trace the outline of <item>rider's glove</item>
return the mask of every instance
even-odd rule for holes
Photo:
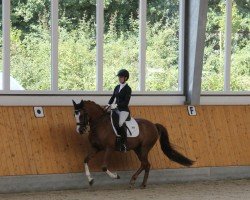
[[[107,110],[109,109],[111,105],[109,104],[107,104],[104,109]]]
[[[117,104],[111,104],[111,109],[116,109],[117,108]]]

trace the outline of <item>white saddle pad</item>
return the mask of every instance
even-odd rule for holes
[[[131,120],[129,121],[125,121],[127,128],[128,126],[127,133],[127,137],[137,137],[139,134],[139,128],[138,124],[135,119],[131,117]],[[113,124],[112,116],[110,114],[111,118],[111,123],[114,131],[117,136],[120,136],[117,133],[117,132]]]

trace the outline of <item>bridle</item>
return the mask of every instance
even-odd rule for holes
[[[90,125],[94,130],[96,126],[101,119],[108,114],[106,110],[104,110],[105,112],[98,118],[93,121],[91,121],[89,116],[85,109],[83,108],[81,108],[79,109],[74,110],[74,114],[76,114],[82,111],[83,111],[83,120],[81,121],[79,117],[79,121],[81,122],[77,122],[76,125],[79,126],[81,127],[79,128],[83,128],[83,133],[80,134],[86,133],[90,131]]]
[[[75,114],[80,113],[82,110],[83,112],[83,119],[82,121],[79,117],[79,122],[76,123],[76,125],[79,125],[82,129],[83,127],[83,129],[85,132],[87,128],[88,130],[89,124],[89,117],[85,109],[83,107],[82,109],[78,109],[74,111]]]

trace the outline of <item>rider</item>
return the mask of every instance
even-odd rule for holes
[[[108,103],[108,106],[111,106],[111,109],[115,109],[116,112],[119,116],[119,124],[118,133],[121,137],[120,147],[120,151],[126,152],[126,143],[127,139],[126,128],[125,122],[128,117],[130,113],[128,106],[130,99],[132,91],[128,84],[126,82],[129,78],[129,73],[126,69],[122,69],[116,74],[119,78],[119,82],[120,84],[115,87],[113,94]],[[113,105],[113,103],[115,99],[115,103]]]

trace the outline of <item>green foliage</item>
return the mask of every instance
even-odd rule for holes
[[[18,80],[26,90],[49,90],[51,86],[51,46],[50,29],[51,23],[50,0],[11,0],[11,75]],[[59,0],[59,90],[96,90],[96,40],[95,24],[96,0]],[[179,41],[178,37],[179,25],[179,0],[148,0],[147,14],[146,91],[178,91],[178,47]],[[117,83],[116,73],[120,68],[127,68],[131,74],[130,84],[133,90],[139,90],[139,26],[138,11],[139,5],[137,0],[105,0],[104,48],[104,90],[112,90]],[[210,0],[209,7],[202,81],[202,90],[223,91],[224,68],[225,8],[225,0]],[[233,22],[232,45],[231,89],[235,91],[244,90],[250,90],[250,41],[249,37],[250,19],[250,7],[249,0],[235,0],[233,4]],[[2,37],[0,43],[2,49]]]
[[[178,59],[179,53],[178,49],[179,41],[179,0],[165,1],[167,0],[159,2],[157,1],[148,1],[148,15],[149,17],[147,25],[147,49],[146,54],[147,58],[146,67],[146,90],[151,91],[178,91]]]
[[[232,56],[231,63],[232,61],[231,68],[231,89],[234,91],[250,91],[250,35],[250,1],[241,1],[237,0],[233,5],[233,10],[232,33]]]
[[[249,55],[250,50],[250,46],[249,44],[247,45],[241,49],[240,49],[234,53],[233,52],[232,58],[231,77],[231,89],[234,91],[250,91],[250,53]]]
[[[95,78],[96,70],[96,59],[95,57],[96,53],[96,49],[95,32],[93,26],[92,20],[86,21],[86,17],[78,23],[78,25],[76,28],[69,31],[65,27],[61,26],[59,30],[60,34],[59,41],[59,90],[96,90],[96,76]]]
[[[172,26],[167,24],[163,25],[159,22],[152,25],[148,24],[147,41],[148,39],[147,48],[147,65],[146,70],[147,68],[146,81],[146,89],[153,91],[177,91],[178,89],[178,35],[176,35],[176,28]]]
[[[133,90],[139,90],[139,73],[138,68],[139,62],[138,64],[139,50],[138,29],[139,23],[138,19],[134,19],[131,15],[129,19],[128,30],[124,31],[118,31],[116,26],[118,18],[116,17],[118,13],[114,13],[114,15],[110,17],[108,31],[104,35],[104,90],[109,90],[107,91],[113,90],[114,86],[117,85],[117,79],[116,75],[118,70],[122,68],[126,68],[131,74],[129,82],[130,85]]]
[[[46,90],[50,89],[50,41],[49,32],[43,29],[37,28],[38,32],[25,35],[21,40],[22,31],[14,28],[11,31],[11,75],[17,79],[25,89],[32,90]]]
[[[209,8],[207,24],[206,31],[206,42],[204,54],[204,61],[202,77],[202,90],[209,91],[223,91],[224,87],[224,63],[225,47],[224,49],[225,41],[225,27],[226,9],[224,0],[218,0],[214,1],[209,1]],[[250,7],[249,0],[244,0],[242,1],[238,0],[233,2],[232,17],[232,43],[231,71],[231,90],[236,91],[250,91],[250,57],[249,53],[250,47]]]

